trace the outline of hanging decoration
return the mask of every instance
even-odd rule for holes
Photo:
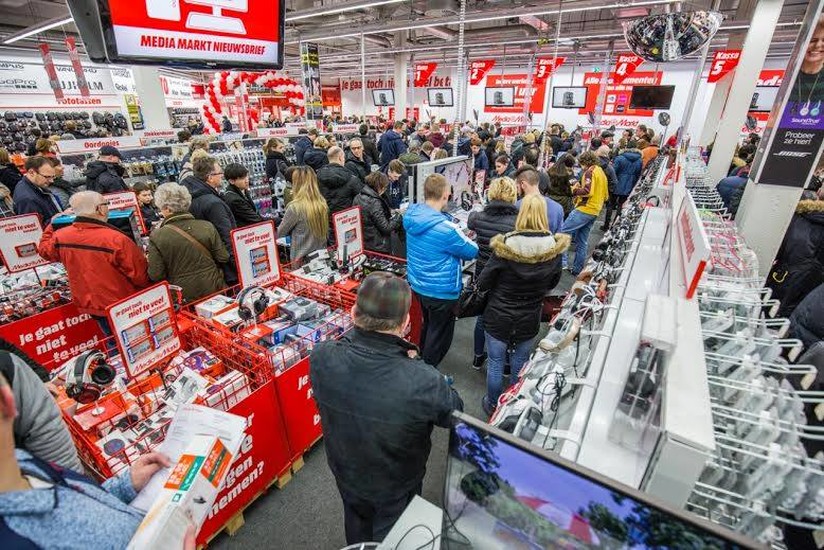
[[[267,88],[276,93],[283,93],[293,108],[301,115],[304,111],[305,101],[301,85],[293,79],[277,71],[256,72],[226,71],[215,73],[214,78],[205,87],[205,103],[202,109],[205,129],[206,133],[220,133],[220,123],[223,112],[221,104],[224,98],[233,94],[235,88],[243,83],[249,86],[257,86]],[[256,113],[252,113],[253,120],[257,118]]]

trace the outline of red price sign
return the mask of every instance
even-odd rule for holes
[[[626,78],[634,73],[643,62],[643,58],[634,54],[619,54],[616,62],[613,79],[613,84],[621,84],[624,80]]]
[[[723,50],[715,53],[708,77],[708,83],[713,83],[720,80],[736,68],[740,58],[741,50]]]
[[[470,65],[469,78],[471,85],[478,85],[495,64],[495,60],[480,60],[476,61],[472,61]]]
[[[536,59],[536,64],[534,78],[537,81],[543,81],[547,79],[564,63],[565,59],[564,57],[559,57],[557,58],[540,58]]]
[[[414,87],[425,87],[428,81],[437,68],[437,63],[432,62],[430,63],[419,63],[415,65],[415,72]]]

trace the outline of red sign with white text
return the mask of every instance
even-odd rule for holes
[[[152,228],[147,228],[143,219],[142,212],[136,194],[132,191],[122,191],[118,192],[110,193],[104,195],[108,201],[108,206],[110,211],[126,210],[132,210],[134,213],[142,234],[145,235],[149,233]]]
[[[165,60],[191,60],[193,65],[209,60],[226,66],[268,68],[279,68],[283,56],[281,31],[283,24],[282,3],[242,0],[152,0],[135,2],[131,0],[107,0],[112,35],[118,58],[135,58]],[[104,20],[104,33],[108,26]]]
[[[740,58],[741,50],[724,50],[715,52],[708,76],[708,83],[713,83],[719,81],[736,68]]]
[[[82,96],[86,97],[90,96],[90,90],[79,56],[79,55],[74,36],[67,36],[65,42],[70,60],[77,80],[78,88]]]
[[[437,68],[437,63],[433,62],[428,63],[419,63],[415,64],[414,87],[425,87],[428,81]]]
[[[478,60],[470,62],[469,79],[470,85],[478,85],[495,64],[495,60]]]
[[[537,82],[544,81],[550,77],[565,61],[565,57],[559,57],[557,58],[540,58],[536,59],[536,63],[534,76],[534,80]]]
[[[54,63],[50,50],[49,45],[45,43],[42,43],[38,46],[41,53],[46,73],[49,79],[49,84],[57,100],[64,99],[64,94],[60,82],[57,75]]]
[[[299,457],[317,440],[322,436],[322,429],[319,411],[313,396],[313,392],[309,375],[309,357],[302,359],[291,367],[281,372],[277,372],[274,380],[290,451],[293,460]]]
[[[619,85],[625,79],[633,74],[643,62],[643,58],[635,54],[619,54],[616,63],[613,76],[614,82]]]
[[[638,72],[633,75],[624,79],[622,83],[616,83],[614,72],[609,75],[603,114],[607,116],[638,117],[654,117],[654,110],[633,109],[629,107],[633,89],[635,85],[643,86],[660,85],[662,80],[663,72]],[[588,88],[585,108],[579,109],[579,114],[583,115],[594,112],[598,99],[602,73],[584,73],[584,85]]]
[[[490,75],[487,79],[487,87],[514,87],[514,105],[503,107],[484,105],[484,112],[489,113],[523,113],[528,82],[528,75],[524,74],[509,74],[507,75]],[[546,81],[533,82],[533,87],[529,112],[536,113],[543,113]]]

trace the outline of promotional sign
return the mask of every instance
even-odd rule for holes
[[[149,369],[181,348],[170,291],[168,283],[163,282],[142,291],[111,306],[107,310],[108,319],[123,360],[128,375],[133,378]]]
[[[471,85],[478,85],[495,64],[495,60],[477,60],[470,63],[469,76],[469,81]]]
[[[134,211],[142,235],[146,235],[151,228],[147,228],[143,219],[142,214],[136,193],[132,191],[123,191],[119,192],[104,194],[108,202],[109,211]]]
[[[79,55],[74,36],[67,36],[65,41],[70,61],[76,77],[78,86],[81,96],[87,97],[90,96],[90,90],[79,56]]]
[[[317,43],[301,42],[300,45],[301,61],[306,113],[307,118],[312,119],[320,119],[323,115],[322,108],[323,110],[322,90],[320,77],[319,58]]]
[[[342,107],[341,90],[339,86],[328,86],[322,85],[321,90],[322,99],[323,105],[334,107]]]
[[[43,60],[45,71],[49,80],[49,85],[53,92],[56,100],[63,99],[64,97],[63,91],[59,80],[57,76],[56,70],[48,44],[42,43],[38,46]]]
[[[633,75],[625,78],[620,84],[616,82],[616,75],[612,72],[608,78],[605,103],[603,110],[603,115],[620,115],[626,117],[654,117],[654,111],[643,109],[630,109],[630,101],[634,86],[637,85],[641,86],[660,85],[662,80],[663,72],[638,72]],[[602,73],[589,72],[584,75],[584,84],[587,88],[586,106],[579,110],[579,114],[585,115],[594,112],[597,104]]]
[[[290,466],[291,459],[273,382],[270,381],[231,408],[227,412],[246,418],[247,427],[240,451],[233,463],[224,484],[219,492],[205,521],[198,532],[197,543],[199,547],[205,545],[210,538],[224,527],[229,519],[242,510],[262,491],[266,489],[275,479],[286,473]]]
[[[121,137],[113,137],[69,140],[62,140],[57,143],[58,150],[62,154],[72,153],[93,152],[97,153],[102,146],[107,145],[111,145],[119,149],[137,147],[141,146],[140,137],[136,136],[125,136]]]
[[[24,214],[0,219],[0,257],[11,274],[49,263],[38,254],[37,247],[42,235],[41,221],[38,214]]]
[[[280,69],[283,62],[284,15],[282,2],[251,2],[247,0],[127,0],[100,0],[101,23],[108,57],[111,62],[185,65],[213,69],[222,68]]]
[[[708,83],[713,83],[719,81],[736,68],[739,62],[741,50],[723,50],[715,52],[708,76]]]
[[[546,81],[565,61],[565,57],[559,57],[557,58],[537,58],[535,67],[534,80],[536,82]]]
[[[332,127],[333,133],[342,134],[359,134],[359,124],[333,124]]]
[[[360,207],[355,206],[338,212],[333,215],[333,224],[337,248],[337,257],[340,259],[345,257],[349,259],[362,255],[364,250],[364,244],[361,213]]]
[[[676,228],[684,273],[684,280],[686,288],[686,298],[689,299],[693,297],[705,267],[710,257],[710,245],[699,214],[691,194],[686,193],[678,212],[677,217]]]
[[[12,343],[35,361],[49,370],[56,368],[66,361],[86,351],[97,347],[104,339],[97,322],[88,314],[81,314],[74,303],[70,303],[0,326],[0,339]]]
[[[255,131],[258,138],[263,138],[280,137],[278,138],[286,137],[291,135],[296,136],[298,135],[298,131],[290,132],[289,128],[285,127],[281,127],[277,128],[273,127],[268,127],[264,128],[259,128]]]
[[[320,416],[316,401],[314,399],[309,373],[309,357],[302,359],[284,371],[277,370],[274,379],[283,420],[292,460],[300,457],[316,441],[322,436],[322,428]]]
[[[415,64],[415,70],[414,87],[425,87],[430,78],[437,68],[437,63],[433,62],[427,63],[419,63]]]
[[[271,285],[280,279],[280,269],[276,244],[276,233],[273,220],[260,223],[232,230],[230,233],[238,275],[242,287]]]
[[[514,100],[513,105],[509,106],[484,105],[484,112],[489,113],[523,113],[528,83],[528,75],[524,74],[508,74],[506,75],[489,75],[487,78],[487,88],[507,87],[514,88]],[[533,82],[533,86],[529,111],[531,113],[543,113],[546,81]]]
[[[133,94],[124,94],[124,100],[132,127],[135,130],[140,130],[144,129],[144,120],[137,95]]]
[[[615,84],[621,84],[627,77],[632,76],[643,62],[643,58],[635,54],[624,53],[618,55],[615,67],[614,72],[611,76]]]
[[[164,95],[167,99],[172,99],[193,100],[193,81],[185,79],[167,76],[160,76],[159,79]]]

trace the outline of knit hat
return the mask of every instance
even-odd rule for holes
[[[358,289],[356,306],[357,312],[377,319],[394,320],[402,320],[408,312],[411,304],[411,289],[406,281],[392,274],[384,272],[374,272],[366,277]]]
[[[100,150],[99,154],[102,156],[115,156],[122,159],[122,154],[116,147],[109,145],[104,145]]]

